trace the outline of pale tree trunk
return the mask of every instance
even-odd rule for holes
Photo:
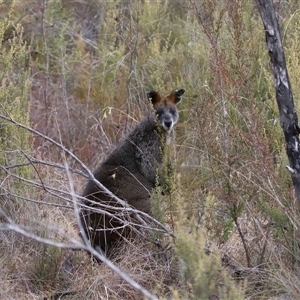
[[[280,123],[284,134],[286,146],[286,151],[290,165],[286,167],[290,171],[297,199],[300,201],[300,155],[299,134],[298,119],[294,104],[292,92],[287,70],[285,57],[280,34],[279,24],[276,15],[274,5],[272,0],[256,0],[261,17],[264,25],[267,47],[272,67],[276,92],[276,96],[280,117]]]

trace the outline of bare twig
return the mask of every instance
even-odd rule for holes
[[[40,164],[45,165],[56,168],[64,170],[67,170],[64,168],[66,167],[61,164],[48,161],[46,161],[40,160],[30,156],[26,155],[23,153],[29,161],[30,162],[25,163],[13,164],[14,165],[5,166],[5,170],[6,168],[7,170],[35,164]],[[76,169],[69,167],[68,171],[72,173],[80,175],[83,177],[88,178],[88,176],[83,172],[77,169]]]
[[[26,183],[37,188],[43,189],[56,197],[72,204],[76,220],[82,234],[82,242],[70,238],[71,244],[66,243],[56,242],[50,239],[43,238],[30,232],[29,228],[22,228],[6,215],[4,211],[0,208],[0,213],[5,217],[8,223],[0,224],[0,230],[8,230],[16,232],[42,243],[55,246],[60,248],[77,249],[81,249],[87,251],[104,263],[113,271],[133,287],[140,292],[148,299],[157,299],[157,298],[123,272],[101,253],[92,247],[88,238],[84,233],[79,217],[79,206],[86,206],[77,200],[83,198],[75,194],[71,173],[76,173],[92,180],[105,193],[118,202],[123,207],[113,207],[97,202],[98,207],[93,209],[102,214],[106,214],[121,221],[124,225],[131,226],[137,232],[136,226],[149,230],[153,230],[162,231],[169,234],[174,237],[174,234],[162,224],[147,214],[133,208],[124,201],[117,197],[96,180],[93,174],[85,165],[82,161],[64,146],[60,143],[34,129],[15,120],[9,116],[0,113],[0,118],[9,122],[19,127],[45,139],[59,148],[67,155],[73,159],[85,172],[78,170],[71,169],[67,163],[67,159],[65,156],[65,165],[50,163],[32,158],[23,153],[28,161],[27,165],[43,164],[65,170],[69,180],[70,192],[59,190],[47,185],[41,180],[39,182],[21,177],[10,170],[26,164],[13,165],[8,167],[0,166],[6,173],[8,178],[12,177],[21,180]],[[108,209],[130,214],[140,224],[135,224],[126,220],[121,220],[117,214],[109,213]],[[46,202],[38,201],[21,196],[14,195],[24,200],[38,203],[47,204]],[[150,228],[149,222],[159,228]],[[67,208],[69,206],[64,206],[53,204],[56,206]]]
[[[152,294],[135,281],[130,278],[127,274],[123,272],[115,265],[108,259],[103,255],[94,249],[89,243],[90,242],[85,243],[81,243],[75,240],[71,239],[74,242],[71,244],[67,244],[53,241],[49,239],[43,238],[29,232],[18,225],[13,223],[10,218],[10,223],[0,224],[0,230],[8,230],[16,232],[21,234],[32,239],[45,244],[54,246],[59,248],[70,249],[75,249],[88,251],[90,253],[98,259],[107,265],[111,270],[117,274],[124,280],[134,288],[142,293],[145,298],[152,300],[157,300],[158,298]],[[1,214],[2,212],[1,208],[0,210]]]
[[[84,177],[88,177],[91,180],[105,193],[110,197],[115,200],[122,206],[122,209],[126,209],[126,211],[131,213],[134,218],[145,226],[146,225],[142,218],[143,217],[147,219],[158,226],[165,231],[165,232],[173,237],[175,237],[174,233],[172,232],[165,226],[155,219],[149,215],[140,211],[134,209],[125,201],[120,199],[104,186],[95,178],[93,174],[89,169],[80,159],[64,146],[61,143],[57,142],[51,138],[32,128],[16,121],[12,118],[3,114],[0,114],[0,118],[1,118],[14,124],[14,125],[24,129],[36,135],[37,135],[50,142],[62,150],[78,163],[84,170],[88,175]],[[25,180],[42,188],[45,188],[45,185],[38,184],[35,182],[29,180]],[[65,194],[66,192],[61,191]],[[24,180],[24,178],[19,178]],[[17,176],[18,175],[12,175]]]

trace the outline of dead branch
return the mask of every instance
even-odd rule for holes
[[[264,25],[267,47],[272,67],[276,92],[276,98],[280,116],[280,123],[284,134],[286,145],[286,151],[290,165],[286,167],[290,171],[297,199],[300,203],[300,158],[299,135],[300,132],[298,124],[298,117],[295,109],[292,91],[287,69],[284,51],[281,40],[279,24],[276,15],[274,5],[272,0],[256,0],[258,5],[259,12],[261,16]]]
[[[82,167],[87,174],[86,177],[95,182],[96,185],[105,193],[110,197],[116,201],[123,207],[120,208],[129,212],[130,212],[133,218],[140,222],[141,225],[148,226],[143,219],[143,217],[152,223],[159,227],[166,233],[175,238],[174,232],[172,232],[165,226],[155,219],[149,215],[145,213],[132,208],[126,201],[120,199],[104,186],[95,178],[93,174],[85,164],[75,155],[65,147],[65,146],[49,137],[34,129],[26,125],[20,123],[16,121],[9,116],[3,115],[5,114],[0,114],[0,118],[12,123],[16,126],[26,130],[50,142],[59,148],[72,158],[77,163]],[[42,182],[42,184],[19,177],[19,179],[28,181],[32,184],[41,188],[45,188],[46,187]],[[67,172],[72,171],[68,166],[65,166]],[[45,189],[48,191],[52,189],[51,187],[47,187],[49,189]],[[13,176],[18,177],[17,175],[13,174]],[[59,191],[65,193],[67,192],[61,191]]]
[[[68,244],[58,242],[48,239],[40,237],[32,233],[16,224],[10,219],[7,217],[10,223],[0,224],[0,230],[10,230],[21,234],[32,239],[45,244],[54,246],[59,248],[83,250],[87,251],[104,263],[114,272],[117,274],[124,280],[134,288],[142,293],[145,298],[152,300],[158,300],[158,298],[153,295],[139,284],[135,281],[130,278],[127,274],[123,272],[115,265],[103,255],[97,251],[88,243],[82,243],[71,238],[70,239],[72,243]],[[0,209],[1,214],[5,213]]]

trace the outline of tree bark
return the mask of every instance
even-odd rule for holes
[[[256,0],[258,5],[259,12],[263,22],[265,31],[267,48],[270,58],[275,84],[276,96],[280,117],[280,123],[284,134],[286,146],[286,151],[290,165],[286,167],[290,171],[297,199],[300,203],[300,157],[299,134],[298,119],[294,104],[291,86],[289,79],[284,52],[281,40],[279,24],[276,15],[274,5],[272,0]]]

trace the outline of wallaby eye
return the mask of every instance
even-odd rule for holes
[[[156,111],[157,118],[158,117],[160,117],[163,113],[163,111],[159,110],[160,111]]]
[[[170,112],[172,115],[176,115],[176,109],[174,108],[170,108]]]

